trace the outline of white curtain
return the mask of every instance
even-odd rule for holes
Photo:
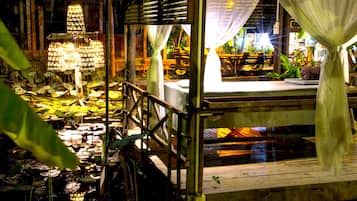
[[[164,84],[164,80],[163,65],[161,53],[160,53],[165,46],[167,42],[172,29],[172,25],[148,25],[147,28],[148,32],[148,36],[152,49],[153,47],[153,52],[151,57],[147,80],[147,89],[149,93],[155,95],[163,100],[164,98],[164,90],[163,88]]]
[[[327,48],[328,54],[323,63],[320,76],[320,84],[318,90],[316,104],[316,145],[318,158],[322,166],[331,170],[336,174],[341,173],[343,155],[348,151],[352,142],[352,134],[344,78],[342,61],[340,54],[342,49],[341,45],[350,40],[357,32],[357,0],[280,0],[281,4],[298,23],[320,43]]]
[[[246,22],[254,10],[259,0],[219,0],[221,1],[213,0],[207,0],[206,11],[205,41],[205,48],[209,48],[209,52],[206,58],[205,70],[204,75],[204,82],[205,88],[214,85],[216,85],[222,81],[221,74],[221,63],[219,57],[214,49],[224,44],[236,35]],[[182,26],[186,32],[186,33],[190,34],[190,27],[187,25]]]
[[[349,83],[349,68],[348,53],[347,48],[356,42],[357,42],[357,33],[353,38],[344,44],[342,46],[342,59],[344,68],[344,72],[345,82]]]

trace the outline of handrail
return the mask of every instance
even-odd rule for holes
[[[187,167],[183,167],[183,162],[187,160],[182,151],[183,139],[190,137],[185,136],[183,126],[184,126],[183,122],[187,117],[187,113],[172,106],[158,97],[150,94],[133,83],[126,81],[122,84],[126,91],[123,98],[128,98],[127,96],[134,93],[137,93],[139,97],[137,97],[131,105],[131,108],[127,108],[123,110],[130,110],[123,113],[128,116],[125,118],[135,120],[136,125],[140,125],[142,132],[147,132],[149,137],[145,139],[146,145],[147,153],[151,153],[149,150],[150,144],[150,140],[153,140],[161,146],[166,147],[164,150],[167,155],[167,175],[169,179],[168,182],[171,182],[171,177],[173,169],[172,162],[173,158],[176,162],[176,181],[175,196],[176,200],[181,200],[181,169]],[[133,119],[131,115],[135,110],[139,110],[142,111],[137,119]],[[157,108],[164,108],[166,112],[162,117]],[[143,154],[143,147],[144,139],[141,139],[141,148]],[[174,121],[178,123],[174,130],[173,119],[176,118]],[[171,184],[167,184],[169,193],[171,190]]]

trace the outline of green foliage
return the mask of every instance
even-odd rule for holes
[[[305,33],[304,29],[301,29],[298,33],[297,37],[298,39],[302,39],[305,35]]]
[[[301,71],[300,67],[295,65],[289,61],[289,59],[286,55],[282,54],[280,56],[281,64],[281,68],[285,71],[281,74],[279,74],[275,72],[271,72],[267,73],[267,77],[274,79],[278,79],[293,78],[300,78],[301,76]]]
[[[12,36],[11,34],[1,20],[0,21],[0,58],[2,59],[13,68],[17,70],[22,70],[27,68],[31,66],[30,63],[26,58],[26,57],[22,51],[18,46],[15,40]]]
[[[51,165],[57,166],[60,168],[70,168],[74,169],[77,163],[77,159],[67,148],[62,142],[53,128],[45,122],[18,96],[8,87],[4,84],[0,82],[0,94],[6,94],[0,100],[0,109],[1,113],[0,118],[0,130],[6,134],[19,146],[32,152],[36,158]]]
[[[280,74],[276,72],[268,72],[266,75],[267,77],[275,80],[281,79],[280,76]]]
[[[306,65],[307,63],[305,54],[301,51],[299,50],[295,50],[294,52],[294,56],[292,62],[292,64],[298,67],[302,67]]]
[[[58,166],[60,168],[69,168],[74,169],[77,164],[77,159],[75,155],[71,153],[59,138],[55,130],[50,125],[45,122],[32,110],[28,104],[24,101],[7,86],[4,83],[0,82],[0,131],[7,135],[19,146],[32,152],[37,159],[50,165]],[[31,66],[29,62],[1,20],[0,21],[0,57],[15,70],[22,70]]]

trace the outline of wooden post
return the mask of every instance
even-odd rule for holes
[[[282,46],[282,42],[283,22],[283,12],[284,8],[280,5],[281,6],[277,6],[277,14],[276,19],[279,23],[278,28],[277,26],[278,33],[275,34],[274,41],[272,41],[274,46],[273,60],[274,62],[274,71],[278,73],[281,73],[281,69],[280,64],[281,66],[280,58]]]
[[[136,33],[137,25],[127,25],[127,34],[124,39],[127,39],[127,43],[125,46],[127,47],[127,51],[125,61],[127,61],[127,67],[126,65],[127,73],[127,80],[130,82],[134,82],[136,78]],[[127,100],[128,108],[132,108],[134,104],[135,104],[133,100],[129,98],[127,98]],[[128,118],[128,128],[130,129],[135,127],[135,125],[133,121]]]
[[[141,66],[140,70],[144,70],[142,71],[146,72],[150,69],[148,69],[150,64],[150,59],[148,57],[148,33],[147,28],[146,26],[142,26],[143,32],[143,37],[142,41],[143,41],[142,47],[143,45],[143,50],[142,55],[143,53],[142,60],[143,66]],[[146,62],[149,61],[149,63]]]
[[[109,181],[109,172],[108,157],[109,135],[109,84],[110,68],[109,68],[112,64],[113,60],[111,60],[111,54],[110,31],[110,25],[111,27],[110,18],[110,9],[112,8],[111,4],[111,0],[105,0],[104,6],[105,20],[105,47],[105,84],[105,100],[106,104],[105,113],[105,122],[106,132],[104,136],[103,142],[102,155],[102,161],[103,169],[99,193],[99,201],[107,201],[110,196],[108,192],[110,182]]]
[[[285,9],[283,9],[283,13],[282,16],[283,20],[282,33],[282,46],[281,51],[282,49],[282,54],[288,55],[289,53],[289,47],[290,29],[290,25],[291,17]]]
[[[32,43],[31,26],[31,0],[26,0],[26,26],[27,38],[26,36],[27,42],[27,50],[32,50]]]
[[[99,5],[99,33],[102,34],[103,32],[103,0],[100,0]]]
[[[113,7],[113,2],[112,0],[108,0],[108,11],[109,29],[108,27],[109,35],[109,41],[111,52],[110,50],[110,55],[111,65],[109,66],[111,70],[111,77],[115,76],[116,72],[115,62],[115,49],[114,32],[114,24]]]
[[[26,48],[26,44],[24,43],[25,41],[25,23],[24,25],[25,21],[25,18],[24,13],[25,15],[24,8],[24,2],[21,0],[20,2],[19,0],[19,5],[20,25],[19,30],[20,28],[20,44],[22,49],[25,49]]]
[[[35,0],[31,0],[30,5],[31,21],[31,35],[32,43],[31,41],[32,45],[32,55],[34,55],[36,53],[37,47],[36,24],[36,15],[35,4]]]
[[[128,25],[128,41],[127,45],[128,49],[127,57],[128,73],[128,80],[131,81],[135,81],[136,77],[136,61],[135,63],[136,55],[136,25]]]
[[[39,35],[40,54],[40,56],[41,60],[44,55],[45,45],[45,41],[44,24],[44,13],[43,8],[42,6],[38,6],[37,9],[38,13]]]
[[[147,34],[147,30],[146,26],[143,26],[143,56],[144,62],[147,58],[147,42],[148,38]]]
[[[198,0],[193,0],[193,7],[195,11],[193,14],[193,23],[191,27],[191,44],[190,67],[191,76],[190,78],[188,112],[189,117],[188,130],[191,138],[188,144],[188,163],[189,165],[187,171],[187,201],[204,201],[205,197],[202,190],[203,168],[204,161],[203,156],[203,117],[201,112],[203,103],[204,89],[203,81],[204,69],[203,65],[204,57],[204,42],[205,38],[204,35],[205,31],[206,1]]]
[[[282,69],[281,68],[280,55],[283,54],[288,55],[289,51],[289,44],[290,24],[290,16],[285,10],[282,6],[279,6],[279,22],[280,20],[279,29],[279,33],[274,37],[276,38],[274,42],[274,53],[273,58],[274,56],[274,71],[278,73],[281,73]]]

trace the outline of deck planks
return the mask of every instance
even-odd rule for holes
[[[252,200],[275,201],[283,201],[287,200],[292,201],[297,200],[301,201],[310,200],[314,201],[323,200],[350,200],[357,199],[357,147],[353,150],[344,159],[344,163],[341,175],[336,176],[328,170],[323,170],[320,166],[316,157],[270,162],[237,165],[210,167],[204,168],[203,177],[203,191],[206,196],[207,201],[248,201]],[[167,176],[167,169],[164,163],[157,156],[152,156],[151,159],[162,172]],[[181,170],[181,188],[185,188],[186,170]],[[172,170],[171,181],[176,184],[176,170]]]

